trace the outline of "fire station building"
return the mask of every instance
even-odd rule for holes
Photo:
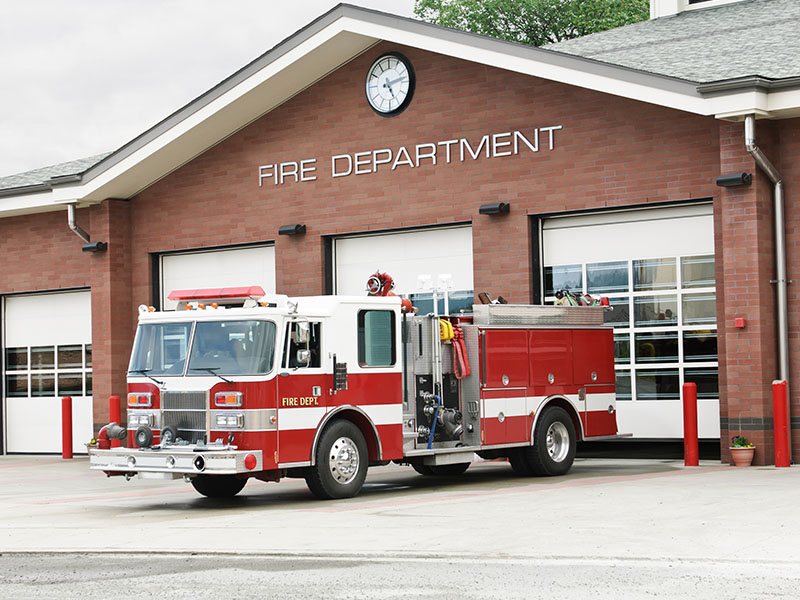
[[[447,290],[451,312],[468,311],[480,292],[516,303],[549,303],[563,289],[609,297],[615,334],[619,430],[642,440],[680,439],[682,434],[682,383],[698,384],[700,438],[720,440],[725,461],[729,436],[741,433],[757,444],[756,463],[770,464],[774,450],[772,381],[790,380],[793,448],[800,452],[800,390],[792,377],[800,365],[800,293],[792,282],[800,261],[800,69],[800,4],[792,0],[653,0],[649,21],[538,49],[346,5],[338,6],[115,152],[0,179],[2,452],[59,452],[60,396],[74,397],[75,451],[108,419],[108,396],[125,394],[126,372],[139,304],[172,309],[168,294],[173,289],[250,285],[289,295],[364,294],[367,278],[377,270],[392,274],[399,295],[410,296],[423,313],[432,310],[432,288]]]

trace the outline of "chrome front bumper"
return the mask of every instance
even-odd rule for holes
[[[225,475],[245,473],[253,473],[263,470],[263,460],[261,450],[243,451],[230,448],[216,449],[205,447],[201,448],[190,446],[175,446],[157,449],[137,449],[120,447],[108,449],[101,449],[89,446],[88,451],[90,462],[90,469],[119,474],[137,474],[146,478],[148,474],[163,474],[170,478],[176,478],[186,475],[192,476],[201,474],[216,475]],[[252,454],[256,459],[255,467],[251,469],[245,468],[245,458]]]

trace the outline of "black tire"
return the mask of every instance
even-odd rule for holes
[[[552,406],[544,410],[534,430],[534,446],[525,448],[525,455],[533,473],[540,476],[556,476],[566,474],[572,466],[576,452],[577,438],[574,424],[568,413],[562,407]]]
[[[305,478],[310,491],[320,499],[333,499],[354,497],[360,492],[366,477],[369,458],[365,439],[358,427],[353,422],[336,419],[327,425],[320,438],[315,457],[315,465],[307,470]]]
[[[176,441],[178,436],[176,427],[171,426],[164,426],[161,430],[160,440],[161,444],[174,444]]]
[[[191,479],[191,483],[197,492],[209,498],[227,498],[234,497],[243,489],[247,482],[247,478],[239,478],[234,475],[201,475],[196,476]]]
[[[471,463],[459,463],[455,464],[432,466],[429,467],[435,476],[458,476],[463,474],[469,467]]]
[[[414,461],[410,463],[412,467],[415,471],[421,475],[426,476],[433,476],[434,473],[431,467],[426,465],[419,461]]]
[[[528,461],[526,454],[529,448],[530,447],[525,447],[521,448],[515,448],[510,451],[508,456],[509,462],[515,474],[521,477],[530,477],[534,475],[533,469]]]
[[[136,444],[141,448],[148,448],[152,445],[153,439],[153,433],[151,427],[144,426],[140,426],[135,432],[134,437]]]

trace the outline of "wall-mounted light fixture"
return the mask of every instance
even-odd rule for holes
[[[510,204],[508,203],[498,202],[500,203],[485,204],[480,206],[479,210],[479,214],[490,215],[502,214],[506,214],[510,212]]]
[[[279,235],[301,235],[306,233],[306,225],[302,224],[294,224],[292,225],[288,225],[280,226],[278,231]]]
[[[736,173],[717,176],[716,185],[722,187],[730,187],[744,185],[750,185],[752,181],[752,174],[744,172]]]
[[[101,252],[106,251],[108,246],[107,242],[97,241],[99,242],[92,242],[82,245],[82,252]]]

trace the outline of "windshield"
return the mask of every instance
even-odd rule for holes
[[[250,374],[266,374],[271,368],[273,360],[276,327],[274,323],[266,321],[249,320],[238,321],[197,322],[189,360],[187,374],[198,375],[211,373],[225,375]]]
[[[133,350],[129,372],[134,373],[143,373],[149,375],[182,375],[184,368],[192,323],[157,323],[140,325]]]

